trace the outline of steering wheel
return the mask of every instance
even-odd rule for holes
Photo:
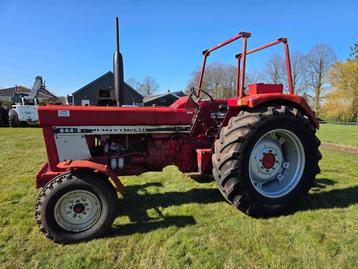
[[[198,103],[202,98],[200,96],[201,91],[203,93],[207,96],[208,96],[211,102],[214,102],[214,100],[212,96],[206,91],[205,90],[194,87],[191,87],[190,90],[191,93],[189,97],[190,99],[190,96],[192,100],[196,103]]]

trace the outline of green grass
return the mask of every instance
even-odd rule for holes
[[[340,144],[351,146],[358,147],[358,126],[356,125],[329,124],[328,123],[326,124],[321,124],[320,126],[320,130],[318,131],[318,135],[322,142]]]
[[[38,191],[34,187],[34,176],[45,159],[41,129],[25,128],[12,129],[2,128],[0,132],[0,268],[183,268],[354,268],[358,268],[358,155],[323,150],[322,172],[318,177],[318,187],[312,190],[309,196],[294,214],[271,219],[256,219],[248,217],[223,201],[214,183],[199,184],[187,178],[172,166],[167,168],[161,173],[147,173],[137,177],[123,177],[127,190],[127,196],[121,203],[121,214],[116,220],[110,237],[72,245],[58,245],[47,239],[39,232],[34,220],[34,205]],[[332,126],[322,126],[320,137],[327,137],[326,131]],[[342,139],[346,132],[338,132]]]

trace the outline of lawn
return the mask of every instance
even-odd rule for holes
[[[161,173],[147,173],[137,177],[123,177],[127,192],[126,198],[121,201],[121,212],[116,220],[111,233],[108,237],[84,243],[69,245],[58,245],[47,239],[39,232],[34,220],[34,205],[38,191],[34,187],[34,176],[45,159],[41,130],[34,128],[21,128],[15,129],[1,128],[0,136],[0,268],[190,268],[329,268],[358,268],[358,155],[322,149],[323,157],[321,164],[322,173],[318,177],[318,185],[300,205],[297,211],[291,215],[267,219],[258,219],[250,218],[226,203],[221,197],[214,183],[199,184],[184,176],[173,166],[168,167]],[[319,135],[324,142],[340,142],[358,146],[358,127],[344,126],[344,130],[334,125],[323,125]]]
[[[332,143],[358,147],[358,127],[357,125],[353,125],[331,124],[321,124],[320,127],[319,136],[322,142]]]

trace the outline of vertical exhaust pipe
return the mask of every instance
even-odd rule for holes
[[[123,64],[123,60],[121,52],[120,54],[119,41],[119,33],[118,18],[117,16],[115,21],[116,27],[116,50],[113,57],[113,64],[114,84],[115,95],[116,101],[116,105],[119,106],[123,105],[124,97],[124,79]]]

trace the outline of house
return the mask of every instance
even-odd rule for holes
[[[160,94],[147,96],[143,100],[143,105],[146,106],[169,106],[174,102],[181,97],[186,96],[186,94],[185,93],[181,91],[171,92],[168,91],[168,92]]]
[[[24,93],[29,94],[32,90],[28,88],[23,86],[17,86],[16,84],[16,86],[3,89],[0,90],[0,101],[4,102],[5,103],[12,103],[13,94],[16,92],[17,93]],[[39,99],[39,103],[43,103],[47,104],[52,103],[58,103],[59,101],[58,97],[53,94],[44,88],[42,88],[38,91],[37,96],[38,101]]]
[[[103,75],[88,84],[76,91],[72,94],[72,98],[67,97],[68,102],[76,106],[89,106],[87,105],[96,106],[112,106],[116,104],[115,98],[114,85],[114,79],[113,72],[109,71]],[[124,105],[134,105],[141,104],[143,100],[143,96],[131,87],[128,84],[124,83]]]

